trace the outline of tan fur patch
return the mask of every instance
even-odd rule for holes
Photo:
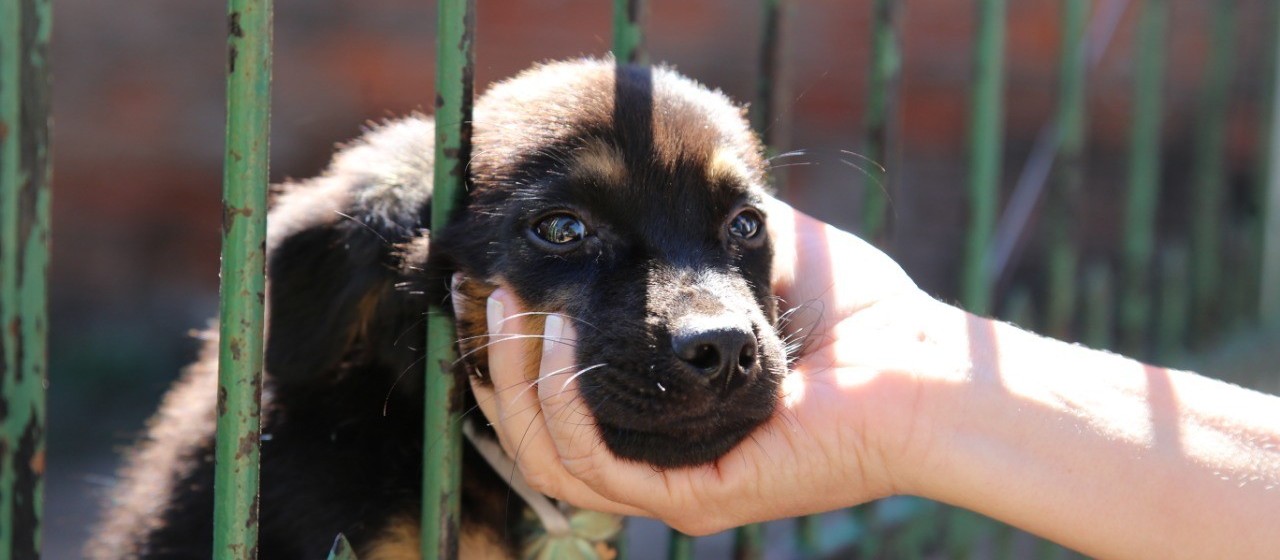
[[[356,555],[362,560],[420,560],[420,528],[416,521],[406,518],[401,518],[392,522],[377,539]],[[513,557],[499,544],[498,537],[488,529],[477,529],[463,532],[459,544],[459,558],[485,560],[506,560]]]
[[[495,284],[466,277],[454,287],[453,297],[457,320],[457,329],[460,342],[459,346],[461,354],[465,356],[468,363],[474,364],[476,369],[470,373],[479,375],[485,384],[491,383],[488,374],[488,345],[495,341],[488,335],[487,312],[487,298],[498,288]],[[523,317],[528,332],[537,335],[543,333],[545,322],[545,315],[535,310],[526,308],[525,312],[530,314]],[[521,340],[525,354],[532,356],[541,356],[541,338],[533,336]],[[539,359],[532,359],[527,361],[529,368],[525,373],[525,378],[531,380],[538,378]],[[497,279],[493,281],[500,284],[502,279]]]
[[[721,182],[733,182],[746,185],[752,178],[752,174],[746,164],[733,151],[723,148],[718,148],[714,153],[707,167],[706,174],[709,183],[714,184]]]
[[[581,179],[594,179],[616,184],[625,182],[626,172],[625,162],[621,154],[613,147],[603,142],[593,140],[574,152],[574,164],[571,171],[574,178]]]

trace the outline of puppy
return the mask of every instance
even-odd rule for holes
[[[705,464],[725,454],[772,415],[786,366],[770,284],[772,251],[761,206],[765,195],[762,150],[738,106],[668,69],[620,66],[609,60],[581,60],[540,65],[494,87],[477,101],[467,191],[457,214],[443,231],[429,232],[434,124],[419,115],[381,125],[340,151],[323,176],[283,187],[269,218],[266,371],[264,382],[259,554],[261,558],[322,558],[338,533],[346,534],[361,559],[416,558],[422,471],[423,318],[427,302],[454,300],[460,356],[454,375],[464,388],[469,374],[487,383],[485,299],[499,285],[511,290],[530,312],[563,314],[578,328],[577,357],[581,393],[607,449],[619,457],[664,468]],[[143,442],[132,452],[87,554],[94,558],[208,558],[211,550],[216,340],[208,340],[204,355],[167,395]],[[519,473],[486,465],[475,445],[464,445],[462,557],[514,557],[525,543],[526,509],[510,496]],[[468,432],[479,442],[493,437],[473,414]]]

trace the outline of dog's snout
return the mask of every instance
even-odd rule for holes
[[[708,379],[726,382],[726,388],[744,381],[755,368],[758,349],[755,335],[749,327],[720,322],[700,325],[696,328],[686,329],[673,335],[672,340],[673,351],[687,369]]]

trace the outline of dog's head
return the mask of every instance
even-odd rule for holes
[[[770,286],[772,250],[761,205],[765,193],[761,148],[739,109],[722,96],[667,70],[615,65],[612,61],[583,60],[540,66],[495,86],[477,102],[466,201],[445,231],[425,233],[431,197],[433,122],[416,116],[379,126],[343,149],[322,176],[283,189],[269,220],[267,371],[279,397],[323,395],[341,405],[383,407],[383,401],[410,404],[421,400],[421,349],[424,301],[443,301],[454,270],[465,278],[453,293],[466,372],[487,372],[485,299],[499,285],[509,287],[530,311],[562,313],[577,328],[579,370],[559,374],[566,380],[574,376],[607,445],[617,456],[665,467],[704,463],[721,456],[772,415],[785,360],[775,329],[776,309]],[[412,405],[385,406],[391,414],[411,412]],[[348,404],[357,389],[374,396]]]
[[[772,415],[786,359],[774,326],[777,312],[770,285],[772,248],[761,207],[765,195],[762,150],[739,109],[726,98],[666,69],[615,65],[610,61],[575,61],[540,66],[495,86],[477,102],[467,205],[448,229],[433,236],[430,257],[466,277],[454,292],[462,351],[478,366],[472,371],[485,372],[485,298],[498,284],[511,289],[530,311],[562,313],[576,327],[578,370],[560,373],[562,380],[579,373],[576,381],[607,446],[616,456],[667,468],[714,461]]]

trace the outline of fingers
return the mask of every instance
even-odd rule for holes
[[[606,499],[569,474],[561,463],[549,434],[536,387],[569,378],[576,372],[574,354],[575,332],[559,315],[550,315],[545,321],[548,327],[543,340],[541,356],[527,353],[527,316],[517,312],[515,300],[504,289],[493,292],[488,303],[488,320],[492,344],[489,348],[489,364],[493,387],[489,407],[481,406],[502,440],[504,448],[517,464],[530,488],[588,509],[630,515],[648,515],[645,511]],[[538,374],[532,381],[525,372],[532,370],[536,363]],[[480,400],[483,389],[476,394]]]

